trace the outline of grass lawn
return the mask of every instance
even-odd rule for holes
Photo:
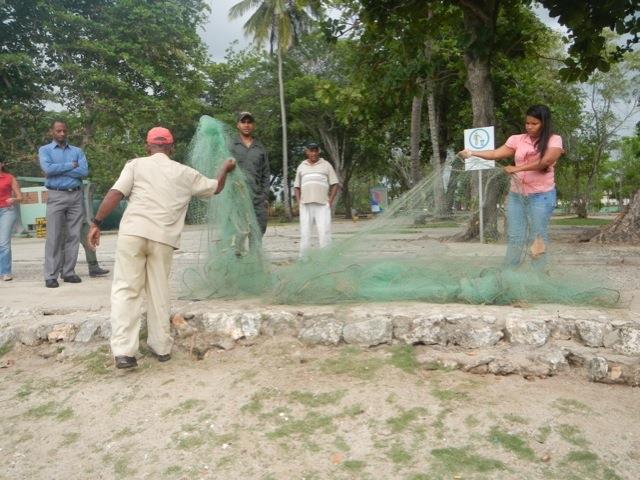
[[[614,219],[592,218],[587,218],[572,217],[568,218],[561,218],[551,219],[551,225],[572,226],[600,226],[605,225],[611,223]]]

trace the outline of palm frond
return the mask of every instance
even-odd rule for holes
[[[242,0],[231,7],[228,14],[228,19],[232,20],[243,17],[246,13],[253,9],[261,6],[261,4],[266,3],[262,0]]]

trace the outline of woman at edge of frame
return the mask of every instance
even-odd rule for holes
[[[0,279],[4,281],[9,281],[13,279],[12,272],[12,264],[11,237],[18,214],[17,213],[18,204],[22,199],[22,193],[15,177],[8,172],[5,166],[5,161],[0,158]]]

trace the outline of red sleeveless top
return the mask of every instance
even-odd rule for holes
[[[8,199],[12,197],[12,182],[14,177],[8,173],[0,173],[0,208],[5,208],[11,206],[8,202]]]

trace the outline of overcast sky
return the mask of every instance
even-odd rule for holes
[[[250,15],[240,19],[232,21],[228,19],[228,13],[231,7],[240,1],[238,0],[207,0],[211,10],[208,22],[204,25],[204,29],[200,33],[209,50],[212,60],[216,62],[220,62],[224,60],[225,51],[232,43],[235,40],[239,41],[240,48],[244,48],[250,44],[250,40],[245,37],[243,31],[243,26]]]

